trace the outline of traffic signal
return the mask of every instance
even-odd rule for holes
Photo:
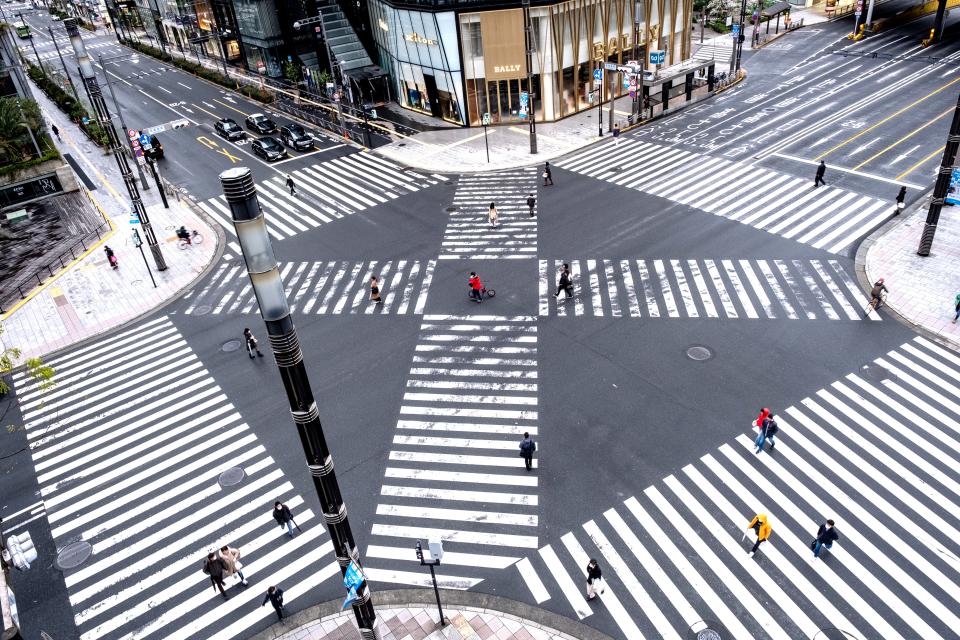
[[[31,564],[38,559],[38,555],[36,551],[29,532],[25,532],[19,535],[12,535],[7,538],[6,543],[7,551],[10,556],[10,560],[17,569],[22,571],[30,568]]]

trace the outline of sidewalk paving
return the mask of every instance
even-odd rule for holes
[[[865,275],[864,287],[868,288],[882,276],[889,290],[885,308],[898,314],[905,322],[956,349],[960,349],[960,324],[953,324],[954,298],[960,291],[960,271],[956,268],[960,257],[960,226],[955,207],[943,206],[930,256],[922,257],[916,254],[924,227],[930,198],[924,197],[905,212],[865,240],[857,254],[857,270]]]
[[[60,129],[63,141],[57,145],[62,153],[70,153],[97,188],[90,194],[114,227],[104,238],[0,318],[5,329],[0,347],[16,347],[22,350],[21,362],[59,350],[115,328],[152,311],[177,297],[212,265],[223,244],[220,232],[175,198],[169,198],[170,209],[163,209],[155,183],[141,193],[168,268],[165,272],[157,272],[147,244],[143,248],[157,285],[153,286],[140,252],[132,243],[129,197],[113,187],[123,185],[115,159],[96,146],[34,85],[34,94],[46,119]],[[174,232],[181,225],[197,230],[204,238],[204,243],[182,250],[178,249]],[[118,258],[119,270],[110,269],[103,246],[110,246]]]

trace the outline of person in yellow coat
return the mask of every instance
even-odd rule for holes
[[[748,525],[747,529],[754,529],[757,535],[756,541],[749,553],[750,557],[753,557],[762,542],[767,541],[772,533],[772,529],[767,514],[757,514]]]

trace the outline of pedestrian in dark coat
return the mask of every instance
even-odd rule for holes
[[[900,190],[896,198],[896,202],[895,215],[901,212],[905,205],[905,200],[907,189],[905,186],[901,186]]]
[[[565,300],[573,297],[573,286],[569,266],[569,264],[564,263],[560,272],[558,287],[554,297],[559,297],[561,291],[565,291]]]
[[[618,146],[619,144],[620,129],[619,124],[615,124],[612,133],[614,140],[614,146]]]
[[[296,190],[294,181],[291,175],[288,174],[286,180],[286,185],[290,191],[290,195],[296,195]]]
[[[269,601],[273,607],[277,615],[279,620],[283,620],[283,611],[284,607],[283,600],[283,590],[276,586],[269,586],[262,602],[261,607],[265,605]]]
[[[225,600],[229,598],[225,591],[223,582],[224,578],[227,574],[227,567],[223,560],[211,551],[208,555],[203,567],[203,572],[209,576],[215,592],[218,588]]]
[[[255,351],[257,356],[263,357],[262,353],[259,349],[257,341],[249,328],[244,328],[243,334],[249,356],[251,359],[255,358],[254,353]]]
[[[51,130],[54,134],[58,141],[62,141],[60,135],[59,128],[55,125],[51,125]]]
[[[552,175],[550,166],[549,162],[545,162],[545,164],[543,172],[544,186],[552,186],[553,184]]]
[[[524,432],[524,437],[519,446],[520,450],[520,455],[524,458],[526,470],[529,471],[532,469],[532,464],[533,454],[536,450],[536,445],[528,432]]]
[[[748,529],[752,529],[756,532],[757,538],[755,543],[749,553],[750,557],[753,557],[762,542],[767,541],[772,533],[772,529],[767,514],[757,514],[748,525]]]
[[[773,450],[776,443],[773,437],[780,431],[776,422],[772,417],[768,417],[763,420],[760,427],[758,435],[755,444],[757,448],[755,453],[759,454],[762,451],[767,440],[770,440],[770,449]]]
[[[828,550],[832,548],[832,544],[840,538],[835,529],[833,520],[828,520],[820,526],[816,538],[811,544],[814,554],[814,558],[818,558],[821,547],[826,547]]]
[[[532,218],[535,214],[536,198],[532,192],[528,196],[526,202],[529,209],[529,214]]]
[[[371,276],[370,287],[371,289],[370,300],[378,304],[382,303],[379,286],[379,282],[377,276]]]
[[[287,506],[279,501],[276,501],[274,510],[273,511],[273,516],[282,529],[285,525],[287,529],[287,535],[291,538],[295,536],[293,529],[295,525],[292,512]]]
[[[587,600],[592,600],[597,597],[597,589],[601,594],[605,591],[602,581],[602,572],[595,558],[590,560],[586,568],[587,578],[587,586],[586,590],[587,596]]]
[[[821,184],[826,185],[824,180],[824,176],[826,169],[825,162],[821,160],[820,164],[817,169],[815,179],[815,188]]]
[[[105,246],[104,251],[110,265],[114,270],[118,269],[118,260],[115,255],[113,250],[109,246]]]
[[[960,294],[955,295],[955,316],[952,322],[956,324],[960,315]]]

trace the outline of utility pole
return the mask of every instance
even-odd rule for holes
[[[266,224],[250,169],[245,167],[235,167],[222,172],[219,177],[231,214],[243,257],[287,397],[291,416],[297,430],[307,464],[342,574],[356,585],[349,593],[362,640],[379,640],[376,616],[368,583],[360,570],[360,557],[348,519],[347,511],[335,473],[332,455],[326,442],[316,403],[313,396],[303,355]]]
[[[530,13],[530,0],[522,0],[526,46],[526,69],[528,100],[528,113],[530,144],[530,154],[537,154],[537,146],[535,116],[535,108],[536,94],[533,89],[532,78],[532,63],[535,44],[532,26],[532,19]]]
[[[48,27],[48,31],[54,44],[57,54],[63,68],[68,83],[74,96],[78,103],[81,102],[77,93],[75,85],[70,75],[66,66],[59,47],[56,41],[55,36],[51,27]]]
[[[739,36],[735,44],[735,64],[732,70],[734,73],[739,72],[741,63],[743,43],[745,40],[745,19],[747,7],[747,0],[741,0],[741,9],[739,23]]]
[[[127,140],[130,151],[131,160],[136,164],[140,180],[144,191],[149,191],[149,184],[145,175],[142,167],[137,159],[132,139],[127,134],[127,130],[122,113],[115,95],[109,72],[106,68],[105,64],[105,60],[101,54],[98,58],[100,66],[102,69],[106,78],[108,89],[113,100],[122,131]],[[122,58],[127,58],[127,55],[123,55]]]
[[[602,138],[603,134],[603,115],[602,111],[604,80],[605,75],[601,61],[595,73],[595,82],[599,82],[599,88],[597,89],[598,103],[598,136]]]
[[[917,255],[922,256],[929,256],[940,215],[949,186],[960,143],[960,95],[955,110],[943,156],[935,185]]]
[[[75,20],[67,19],[64,24],[80,68],[81,76],[90,96],[93,108],[100,125],[107,134],[113,154],[132,202],[133,212],[138,216],[158,271],[163,271],[168,268],[158,243],[125,154],[122,150],[117,133],[109,116],[108,110],[96,77],[90,57],[87,53]]]

